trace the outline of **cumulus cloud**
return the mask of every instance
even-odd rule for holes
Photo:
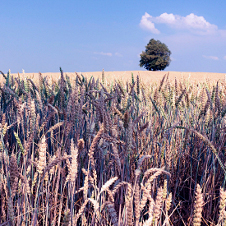
[[[157,17],[153,17],[146,12],[145,13],[142,17],[140,23],[140,27],[148,30],[155,34],[159,34],[160,32],[159,30],[155,28],[155,24],[165,24],[169,26],[174,29],[178,29],[189,30],[196,33],[201,34],[208,34],[216,32],[218,29],[217,25],[212,24],[205,20],[206,19],[202,16],[198,16],[193,13],[190,14],[184,17],[179,15],[164,13]]]
[[[94,52],[94,54],[100,55],[107,56],[111,57],[113,54],[109,52],[110,53],[100,52]]]
[[[216,56],[209,56],[203,55],[204,58],[214,60],[218,60],[220,59]]]
[[[142,17],[140,23],[140,27],[144,29],[148,30],[155,34],[159,34],[160,32],[159,30],[155,28],[155,24],[152,21],[153,16],[152,18],[152,16],[145,12],[145,13]]]

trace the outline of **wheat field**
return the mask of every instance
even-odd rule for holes
[[[215,82],[226,79],[226,73],[221,73],[199,72],[189,72],[167,71],[104,71],[104,68],[102,71],[88,72],[65,72],[64,74],[68,76],[72,80],[74,80],[77,74],[82,75],[89,80],[92,76],[96,79],[102,79],[102,75],[103,71],[105,76],[109,82],[112,81],[119,80],[130,81],[132,72],[135,76],[139,75],[139,77],[142,81],[147,83],[160,82],[163,76],[166,74],[168,75],[168,80],[172,81],[176,78],[180,81],[186,80],[192,83],[197,83],[201,82],[202,83],[207,81]],[[28,78],[32,79],[33,82],[38,82],[39,73],[17,73],[12,75],[20,77],[21,79]],[[42,74],[42,76],[47,78],[48,80],[52,80],[56,83],[60,78],[62,73],[58,72],[47,72]],[[0,82],[4,82],[4,78],[0,76]]]
[[[226,82],[223,74],[213,80],[206,77],[201,81],[190,80],[190,77],[184,76],[180,79],[168,73],[162,75],[160,79],[147,81],[138,73],[130,74],[130,78],[116,77],[111,78],[104,72],[98,77],[74,73],[71,77],[61,71],[59,78],[50,78],[41,73],[37,76],[5,74],[1,71],[0,102],[0,225],[55,225],[102,225],[125,226],[202,225],[226,225],[226,213],[225,209],[226,195],[225,187],[226,171],[225,165],[226,159],[225,147],[226,141]]]

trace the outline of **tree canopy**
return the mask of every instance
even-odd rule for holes
[[[170,64],[171,60],[170,58],[171,52],[166,45],[158,40],[152,39],[151,39],[147,45],[145,51],[141,51],[143,52],[139,55],[141,56],[140,63],[140,67],[144,67],[146,69],[150,71],[164,70]]]

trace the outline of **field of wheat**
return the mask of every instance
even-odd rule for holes
[[[103,73],[100,79],[90,78],[77,74],[72,79],[62,72],[58,82],[48,79],[40,73],[36,82],[26,77],[22,78],[1,72],[3,80],[0,87],[0,225],[34,225],[103,225],[124,226],[202,225],[226,225],[226,213],[225,209],[226,195],[225,187],[226,175],[226,133],[226,80],[214,82],[207,81],[192,84],[187,80],[170,80],[167,74],[162,77],[160,82],[145,83],[138,75],[131,75],[130,81],[116,80],[109,80]]]

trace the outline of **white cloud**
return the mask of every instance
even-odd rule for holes
[[[111,57],[113,54],[112,53],[98,52],[94,52],[94,54],[102,55]]]
[[[179,18],[175,18],[178,17],[172,14],[162,13],[164,14],[162,14],[158,17],[153,18],[153,21],[157,23],[161,23],[172,24],[176,24],[176,23],[178,19]]]
[[[216,56],[209,56],[203,55],[204,58],[214,60],[218,60],[220,59]]]
[[[159,34],[160,32],[159,30],[155,28],[155,24],[165,24],[175,29],[179,29],[188,30],[192,32],[204,35],[204,34],[208,34],[216,32],[218,29],[217,25],[212,24],[205,20],[206,19],[202,16],[198,16],[192,13],[184,17],[179,15],[164,13],[157,17],[154,17],[145,12],[140,22],[140,27],[143,28],[147,29],[153,33],[155,34]]]
[[[205,20],[206,19],[202,16],[198,16],[192,13],[191,14],[183,18],[182,16],[182,21],[184,21],[185,22],[181,24],[184,24],[189,28],[201,30],[210,32],[215,31],[219,28],[216,25],[212,24],[211,24]]]
[[[108,52],[94,52],[94,54],[99,55],[112,57],[114,55],[118,57],[123,57],[123,55],[117,52],[113,53],[115,54]]]
[[[145,12],[145,13],[142,17],[141,21],[140,22],[140,27],[144,29],[148,30],[155,34],[159,34],[160,32],[159,30],[155,28],[155,24],[152,21],[153,16],[152,18],[152,16]]]

